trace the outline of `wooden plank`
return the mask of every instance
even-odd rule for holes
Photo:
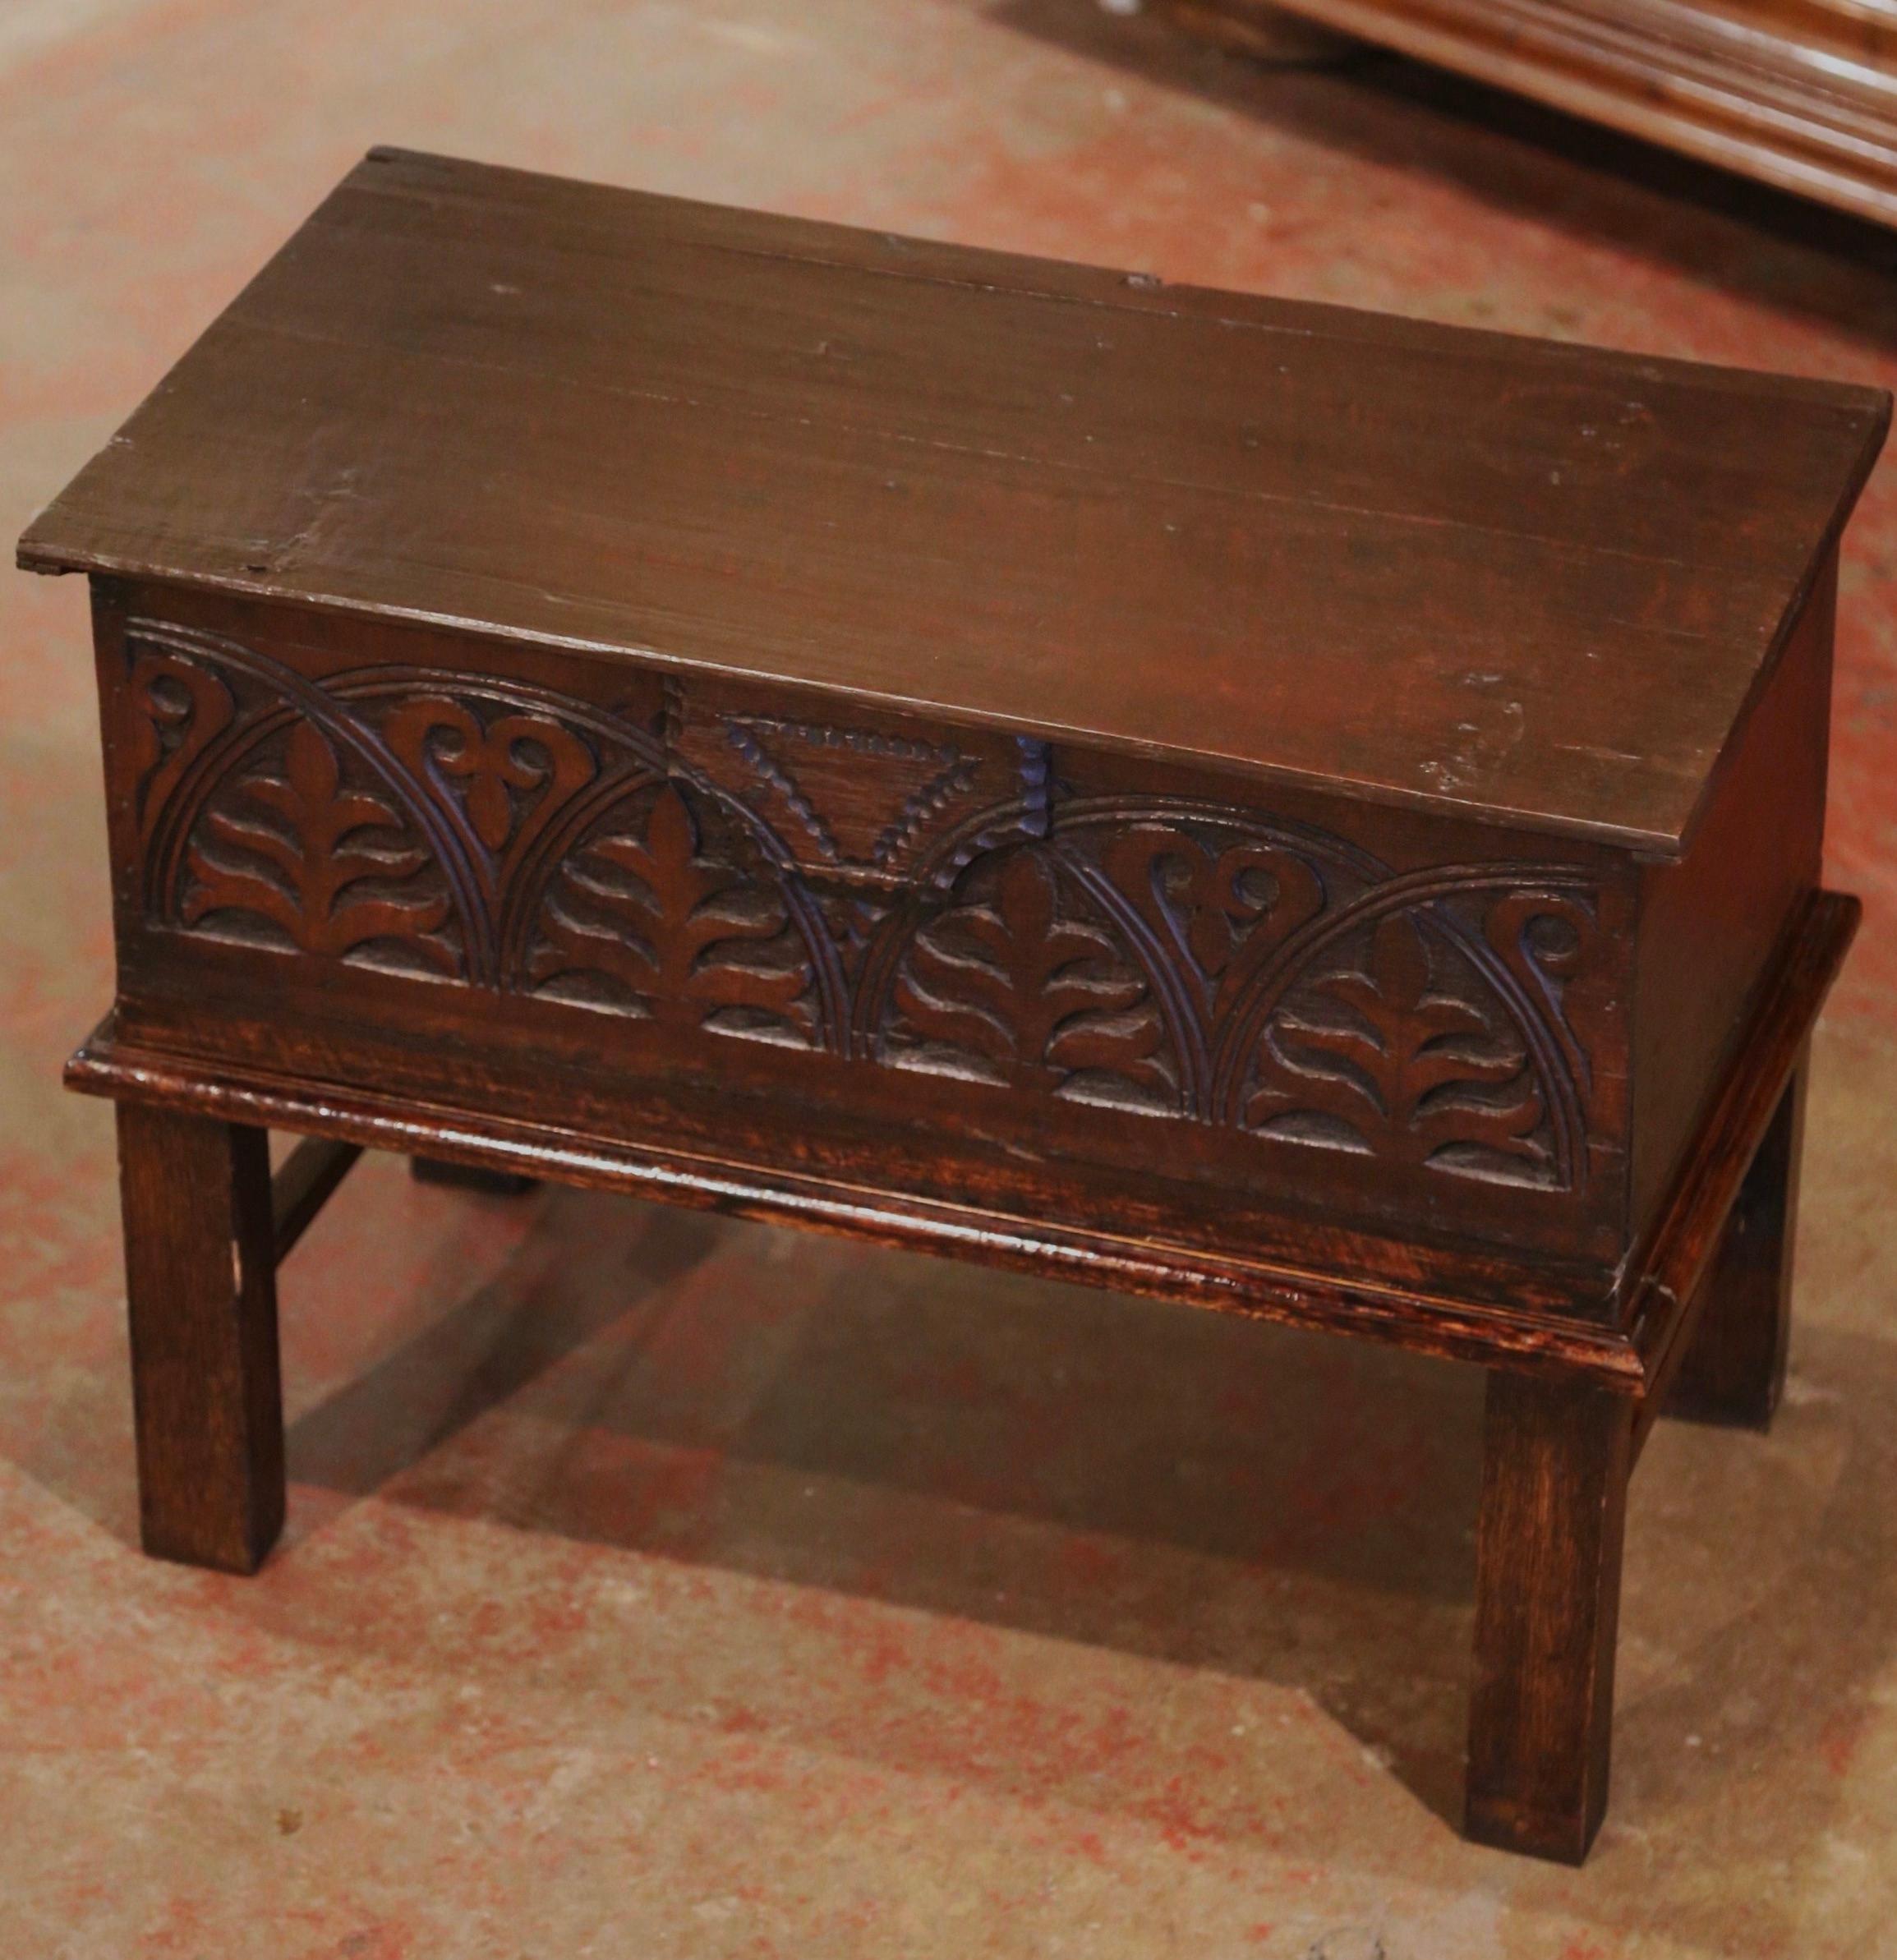
[[[1187,288],[382,151],[361,165],[21,542],[23,564],[127,573],[720,671],[1227,770],[1675,852],[1881,441],[1889,402],[1872,390],[1770,379]]]

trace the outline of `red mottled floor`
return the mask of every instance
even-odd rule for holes
[[[58,1064],[109,996],[111,959],[82,590],[71,582],[0,581],[0,1956],[1047,1955],[1415,1960],[1897,1955],[1897,463],[1884,465],[1846,548],[1834,756],[1832,880],[1867,895],[1867,929],[1819,1039],[1790,1402],[1769,1439],[1663,1426],[1634,1488],[1613,1819],[1579,1875],[1469,1849],[1452,1831],[1465,1691],[1478,1383],[1467,1373],[1123,1300],[568,1193],[496,1202],[413,1186],[394,1161],[366,1166],[285,1270],[292,1525],[265,1576],[233,1582],[137,1557],[108,1112],[61,1093]],[[1080,0],[10,0],[0,21],[0,531],[16,533],[326,186],[380,140],[1245,287],[1889,385],[1897,380],[1897,242],[1378,59],[1335,73],[1272,72],[1217,58]]]

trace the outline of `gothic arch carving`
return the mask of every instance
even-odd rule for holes
[[[1563,863],[1471,863],[1397,873],[1356,844],[1310,826],[1186,798],[1061,795],[1045,743],[1020,738],[1015,793],[901,844],[905,870],[893,887],[803,862],[757,805],[679,752],[684,697],[675,681],[651,726],[536,684],[408,666],[357,668],[316,682],[220,636],[138,619],[127,634],[124,697],[147,914],[168,926],[689,1028],[827,1051],[862,1061],[1237,1130],[1270,1145],[1355,1152],[1458,1176],[1569,1189],[1585,1177],[1593,1065],[1568,1001],[1598,956],[1597,901],[1586,872]],[[865,767],[886,750],[914,772],[937,754],[879,734]]]

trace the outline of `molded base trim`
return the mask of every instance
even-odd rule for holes
[[[76,1090],[435,1158],[504,1173],[605,1188],[993,1264],[1328,1331],[1356,1334],[1413,1350],[1520,1372],[1584,1376],[1639,1397],[1680,1329],[1681,1304],[1710,1252],[1846,948],[1862,909],[1853,898],[1816,894],[1767,987],[1637,1281],[1623,1295],[1636,1304],[1620,1329],[1519,1314],[1327,1272],[1209,1254],[1185,1245],[1072,1229],[972,1206],[955,1205],[467,1110],[223,1068],[132,1048],[116,1040],[109,1018],[68,1064],[66,1080]]]

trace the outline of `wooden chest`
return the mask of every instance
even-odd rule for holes
[[[1886,426],[1881,395],[1250,297],[377,150],[352,173],[21,541],[22,565],[92,574],[119,959],[117,1001],[71,1076],[127,1106],[128,1235],[149,1239],[219,1190],[209,1234],[251,1244],[252,1322],[269,1277],[253,1143],[265,1125],[679,1198],[1394,1341],[1490,1364],[1516,1393],[1571,1397],[1625,1459],[1689,1343],[1695,1289],[1787,1084],[1853,911],[1818,890],[1838,536]],[[194,1255],[172,1249],[131,1309],[173,1386],[140,1392],[148,1543],[175,1554],[247,1567],[272,1536],[274,1350],[198,1325]],[[1485,1834],[1578,1856],[1605,1789],[1605,1703],[1598,1776]],[[222,1456],[151,1410],[170,1393],[234,1396],[242,1446]],[[136,1167],[213,1136],[193,1196]]]

